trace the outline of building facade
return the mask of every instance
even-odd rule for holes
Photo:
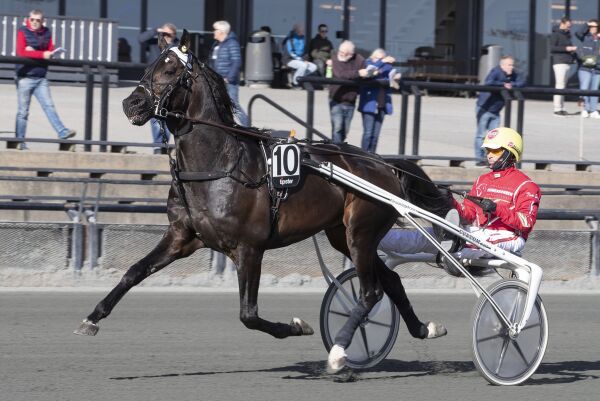
[[[230,21],[243,46],[249,35],[262,26],[269,25],[275,38],[283,38],[295,23],[304,24],[307,38],[314,36],[320,23],[328,24],[329,37],[336,46],[345,38],[352,40],[361,52],[367,53],[378,47],[383,47],[401,63],[417,58],[427,59],[442,72],[477,76],[480,55],[487,45],[500,45],[504,54],[515,56],[518,69],[527,73],[530,85],[552,85],[553,78],[549,49],[549,36],[562,16],[570,16],[575,26],[600,15],[600,0],[326,0],[128,0],[3,0],[0,4],[0,14],[25,14],[32,8],[41,9],[46,15],[91,18],[107,18],[118,22],[118,37],[126,40],[131,47],[132,62],[145,62],[145,55],[136,39],[141,31],[170,22],[193,33],[198,51],[206,51],[212,41],[211,27],[214,20],[223,19]]]

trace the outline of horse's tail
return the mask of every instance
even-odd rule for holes
[[[439,216],[443,216],[452,208],[452,195],[448,190],[439,188],[423,170],[423,169],[411,161],[405,160],[399,160],[389,163],[397,168],[396,173],[401,184],[402,197],[413,204]]]

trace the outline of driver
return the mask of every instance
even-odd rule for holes
[[[453,200],[462,224],[468,225],[465,229],[479,239],[484,240],[512,253],[521,254],[528,236],[535,224],[541,195],[538,185],[514,166],[522,159],[523,143],[520,134],[510,128],[500,127],[487,132],[482,147],[486,152],[488,165],[491,171],[483,174],[476,180],[463,203]],[[390,230],[379,244],[379,249],[388,254],[409,254],[421,252],[436,253],[437,249],[417,231],[405,230]],[[464,248],[458,252],[457,257],[470,259],[491,256],[468,242]]]

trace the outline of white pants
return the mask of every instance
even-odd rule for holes
[[[565,89],[568,80],[574,71],[575,64],[553,64],[553,68],[555,79],[555,89]],[[564,95],[553,95],[553,106],[555,112],[564,110]]]
[[[391,229],[384,237],[380,243],[378,248],[387,254],[395,255],[423,253],[437,253],[437,248],[419,232],[415,230]],[[502,249],[514,253],[519,254],[525,246],[525,240],[521,237],[512,232],[503,230],[491,230],[467,225],[464,229],[480,240],[484,240],[492,243]],[[467,258],[469,259],[487,257],[491,257],[491,255],[481,249],[469,247],[469,243],[455,255],[459,258]],[[433,229],[427,226],[426,230],[433,235]]]

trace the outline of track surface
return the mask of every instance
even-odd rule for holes
[[[426,341],[411,339],[403,325],[395,349],[385,362],[370,370],[361,372],[344,371],[331,377],[324,372],[326,355],[318,330],[318,316],[322,293],[261,294],[259,302],[262,317],[287,322],[295,315],[307,319],[317,331],[314,336],[277,340],[265,334],[248,330],[238,320],[237,293],[133,292],[127,295],[109,318],[101,322],[101,329],[97,337],[77,337],[70,333],[106,293],[100,292],[0,292],[0,401],[39,400],[228,400],[343,400],[479,400],[599,400],[600,385],[600,295],[547,295],[543,297],[549,317],[550,337],[545,359],[537,373],[524,385],[517,387],[495,387],[488,384],[475,369],[470,356],[470,314],[476,298],[469,294],[408,294],[422,320],[437,319],[448,327],[449,335],[440,339]]]

